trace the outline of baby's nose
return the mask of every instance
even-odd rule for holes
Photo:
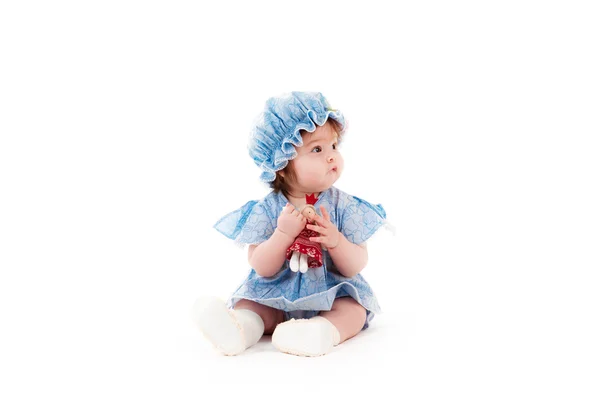
[[[334,156],[332,155],[330,155],[327,159],[329,163],[333,162],[334,160]]]

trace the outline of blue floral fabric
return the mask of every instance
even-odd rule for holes
[[[323,253],[324,266],[317,268],[309,268],[306,273],[292,272],[287,259],[278,273],[271,277],[261,277],[252,269],[246,279],[235,291],[227,303],[232,308],[240,299],[246,299],[285,311],[287,318],[315,315],[322,310],[330,310],[335,299],[340,297],[349,296],[353,298],[365,308],[368,316],[364,328],[368,328],[368,323],[380,309],[377,299],[365,279],[359,274],[351,278],[340,275],[328,251],[324,248]],[[374,205],[357,197],[347,194],[333,186],[319,195],[315,208],[319,211],[319,207],[323,205],[329,214],[332,221],[351,243],[360,244],[366,241],[385,223],[386,213],[381,205]],[[280,212],[288,201],[282,193],[272,192],[260,201],[250,201],[239,209],[224,216],[214,226],[217,230],[229,238],[243,244],[259,244],[269,238],[275,230]]]

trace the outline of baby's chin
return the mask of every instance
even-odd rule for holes
[[[325,176],[318,181],[306,182],[306,181],[301,184],[302,189],[307,192],[321,192],[326,190],[330,188],[339,178],[341,174],[340,172],[328,172]]]
[[[327,179],[325,179],[325,180],[318,191],[324,191],[328,189],[332,186],[333,186],[335,182],[339,179],[340,175],[336,173],[335,177]]]
[[[331,179],[332,177],[331,181],[330,186],[334,184],[341,176],[342,172],[341,170],[339,170],[335,171],[329,172]]]

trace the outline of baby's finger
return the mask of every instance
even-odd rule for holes
[[[315,215],[313,219],[319,226],[326,227],[326,221],[320,216],[319,215]]]
[[[316,225],[308,224],[306,225],[307,229],[315,231],[319,233],[324,234],[326,231],[326,229],[322,227]]]
[[[325,220],[330,221],[330,218],[328,213],[326,209],[322,204],[320,207],[322,215]]]
[[[289,203],[285,203],[287,204],[283,207],[282,212],[283,213],[291,213],[291,205]]]
[[[299,214],[299,213],[295,208],[292,212],[292,215],[297,217]]]
[[[325,242],[325,238],[323,237],[309,237],[309,240],[313,242],[317,242],[321,243]]]
[[[321,219],[319,215],[315,214],[312,219],[312,222],[314,222],[318,224],[319,225],[321,225]]]

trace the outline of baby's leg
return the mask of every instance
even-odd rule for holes
[[[234,305],[234,309],[237,310],[245,309],[253,312],[259,315],[263,321],[264,325],[264,334],[272,334],[276,326],[284,320],[284,312],[281,310],[269,307],[246,299],[242,299]]]
[[[229,310],[222,300],[212,297],[201,297],[195,303],[193,309],[193,319],[206,338],[208,338],[216,348],[226,355],[236,355],[241,353],[247,348],[257,343],[265,331],[271,333],[279,316],[282,322],[284,316],[281,310],[281,317],[276,310],[249,301],[243,300],[236,305],[234,310]]]
[[[328,353],[336,345],[358,334],[364,326],[366,319],[366,309],[349,297],[343,297],[335,300],[330,311],[324,311],[310,319],[292,319],[278,325],[273,335],[272,342],[280,351],[296,355],[309,356],[319,356]]]
[[[342,297],[335,300],[330,311],[322,311],[319,315],[330,321],[337,329],[340,335],[340,343],[358,334],[362,329],[366,320],[366,309],[363,307],[351,297]]]

